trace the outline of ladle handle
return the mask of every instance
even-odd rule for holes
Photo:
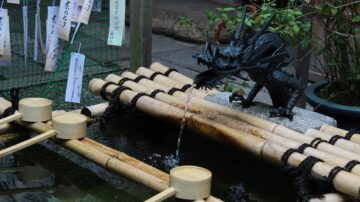
[[[19,143],[7,148],[0,151],[0,158],[1,158],[8,155],[25,148],[42,141],[51,137],[55,136],[56,134],[55,130],[50,130],[34,137]]]
[[[8,116],[2,119],[0,119],[0,125],[8,123],[21,118],[22,116],[22,114],[17,112],[15,112],[15,114]]]
[[[176,195],[176,189],[172,187],[170,187],[165,190],[150,198],[144,201],[147,202],[160,202],[165,200],[175,195]]]

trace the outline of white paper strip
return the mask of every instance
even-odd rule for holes
[[[6,38],[6,28],[5,28],[6,26],[5,19],[8,15],[8,10],[6,9],[0,9],[0,55],[3,55],[4,53],[4,49]]]
[[[20,0],[7,0],[7,3],[14,4],[20,4]]]
[[[0,66],[11,65],[11,45],[10,36],[9,21],[9,17],[7,16],[6,15],[4,19],[5,25],[5,32],[6,38],[4,48],[4,55],[0,56]]]
[[[24,64],[27,65],[28,51],[28,8],[27,6],[23,6],[22,8],[23,14],[23,38],[24,54]]]
[[[85,0],[77,0],[76,4],[77,2],[77,5],[82,6],[83,5]]]
[[[77,4],[72,5],[74,6],[72,10],[71,18],[71,22],[73,22],[77,23],[82,9],[82,6],[80,6]]]
[[[125,25],[125,0],[110,0],[110,22],[108,39],[107,43],[108,45],[121,46],[122,44],[123,37]]]
[[[38,32],[38,43],[40,44],[41,52],[44,54],[46,54],[45,46],[43,42],[42,32],[41,21],[40,3],[40,0],[39,1],[39,5],[37,18]]]
[[[52,36],[56,30],[57,33],[57,24],[59,11],[59,7],[55,6],[49,6],[48,8],[48,12],[46,24],[46,52],[47,54],[49,49],[51,38],[52,40]]]
[[[70,44],[72,45],[74,41],[78,31],[80,27],[81,23],[77,23],[76,27],[71,40]]]
[[[93,6],[92,11],[97,12],[99,12],[99,14],[102,10],[102,0],[94,0],[94,2]]]
[[[85,59],[85,55],[78,53],[71,53],[71,57],[68,75],[67,85],[66,92],[65,101],[67,102],[80,103],[82,84],[83,76]]]
[[[57,32],[54,32],[51,39],[48,53],[46,59],[45,67],[45,71],[51,72],[55,70],[59,57],[60,53],[59,38],[58,40]]]
[[[37,14],[35,17],[35,26],[34,41],[34,49],[33,60],[36,61],[37,61],[38,57],[38,21],[36,20],[37,18]]]
[[[76,3],[76,0],[61,0],[60,4],[59,19],[57,28],[58,30],[58,37],[64,40],[68,41],[71,27],[71,17],[72,9]]]
[[[86,24],[88,24],[88,23],[92,9],[94,1],[95,0],[85,0],[83,5],[82,8],[79,18],[79,22]]]

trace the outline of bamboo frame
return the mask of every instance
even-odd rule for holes
[[[346,135],[349,131],[344,130],[330,125],[323,125],[320,130],[320,131],[330,134],[335,135],[333,134],[338,135],[345,137]],[[354,135],[353,135],[351,139],[350,140],[350,141],[360,144],[360,134],[356,134]]]
[[[177,88],[181,89],[185,84],[180,84],[173,80],[163,75],[159,74],[152,80],[159,84],[163,85],[170,88]],[[144,67],[139,67],[136,72],[137,75],[141,75],[146,77],[147,78],[151,78],[151,77],[155,72],[151,70]],[[204,92],[200,91],[196,89],[193,89],[192,92],[194,95],[202,98],[206,96],[207,94]]]
[[[360,144],[343,139],[338,139],[336,142],[336,146],[346,149],[355,153],[360,154]],[[334,136],[327,133],[314,129],[308,129],[305,133],[305,135],[310,136],[315,138],[317,137],[327,141],[331,141],[329,140]]]
[[[257,156],[262,157],[271,161],[279,163],[283,155],[287,149],[273,142],[264,140],[247,133],[236,131],[236,130],[219,123],[191,113],[186,113],[186,126],[195,130],[208,137],[227,143],[232,144]],[[141,96],[136,103],[136,107],[141,111],[155,117],[167,119],[179,124],[181,123],[184,111],[180,109],[146,96]],[[359,198],[360,184],[360,176],[355,175],[345,171],[340,171],[335,177],[333,181],[335,189],[348,195]],[[312,167],[312,175],[319,177],[327,177],[334,167],[319,161]],[[296,167],[307,158],[304,154],[294,153],[289,156],[288,164]],[[119,97],[120,100],[125,103],[131,103],[132,99],[138,94],[130,90],[124,90]],[[102,86],[93,80],[92,80],[89,85],[90,90],[96,94]]]
[[[310,144],[315,138],[306,136],[301,133],[285,127],[246,113],[236,110],[214,103],[198,98],[194,96],[190,100],[190,106],[195,105],[196,107],[205,111],[210,111],[229,116],[234,118],[242,122],[246,123],[275,134],[298,142]],[[351,156],[355,159],[360,159],[360,155],[350,151],[345,148],[335,147],[340,143],[336,142],[334,146],[326,142],[322,142],[318,145],[317,149],[346,159]],[[140,84],[145,85],[149,88],[156,89],[160,84],[154,82],[146,79],[142,79]],[[184,103],[187,99],[187,94],[182,92],[177,91],[172,95],[175,97],[182,100]],[[137,76],[131,73],[127,73],[122,75],[126,78],[129,78],[133,79]],[[161,89],[167,90],[166,87],[162,86]],[[116,78],[116,74],[111,77]]]
[[[232,128],[246,132],[262,138],[267,140],[271,140],[287,148],[298,148],[302,143],[291,140],[285,138],[247,124],[223,115],[216,113],[207,113],[205,109],[200,109],[190,103],[187,110],[194,112],[201,112],[205,117],[223,124]],[[308,156],[312,155],[323,160],[329,164],[343,167],[352,159],[348,157],[346,158],[341,158],[313,148],[309,147],[304,150],[304,154]],[[186,101],[174,97],[164,93],[158,93],[154,98],[165,103],[182,109],[185,108]],[[130,80],[123,83],[124,86],[130,88],[135,92],[140,93],[148,93],[152,91],[152,89],[148,89]],[[119,82],[122,78],[115,75],[108,75],[105,80],[109,82]],[[360,165],[358,165],[353,168],[352,172],[356,174],[360,175]],[[112,92],[116,88],[115,85],[109,85],[107,91]],[[95,80],[92,82],[99,82],[98,86],[105,84],[105,81],[99,80]]]

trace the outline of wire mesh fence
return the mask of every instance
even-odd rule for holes
[[[34,60],[35,17],[37,8],[36,0],[28,0],[28,31],[27,50],[24,50],[24,31],[22,5],[4,4],[4,8],[8,9],[8,13],[10,22],[10,32],[12,59],[10,65],[0,66],[0,95],[9,99],[9,90],[12,88],[20,88],[20,97],[45,97],[53,100],[55,108],[60,109],[71,109],[101,101],[90,95],[87,91],[88,82],[95,77],[100,77],[111,72],[118,72],[124,69],[123,61],[127,59],[126,49],[116,46],[108,46],[107,41],[109,25],[109,1],[97,0],[97,3],[101,3],[101,12],[97,11],[92,12],[88,25],[81,25],[77,33],[73,44],[60,39],[60,45],[61,55],[54,72],[46,72],[44,69],[46,57],[39,45],[37,61]],[[84,72],[84,76],[81,100],[81,104],[65,103],[64,100],[71,52],[77,52],[81,42],[81,53],[86,56]],[[52,5],[53,1],[49,0],[43,0],[40,4],[40,9],[41,29],[42,39],[45,44],[46,32],[47,7]],[[69,38],[74,34],[75,27],[73,27]],[[27,51],[27,59],[25,56],[25,51]],[[54,3],[59,4],[59,0]]]

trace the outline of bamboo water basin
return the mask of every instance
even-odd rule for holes
[[[292,189],[280,195],[273,195],[273,192],[279,192],[292,186],[291,178],[279,171],[277,167],[257,159],[246,153],[241,153],[237,150],[204,138],[190,131],[186,130],[184,134],[180,153],[181,157],[180,164],[195,164],[206,168],[212,171],[214,177],[213,181],[212,194],[220,198],[226,199],[228,195],[230,186],[242,183],[252,198],[258,198],[267,201],[278,201],[283,198],[293,201],[296,194]],[[88,137],[117,150],[121,150],[162,170],[169,171],[171,167],[170,163],[176,147],[177,135],[180,128],[165,121],[160,121],[131,109],[122,115],[118,114],[109,122],[107,127],[101,127],[97,122],[89,127]],[[41,162],[42,167],[50,168],[51,172],[57,173],[56,178],[61,179],[75,179],[70,181],[96,197],[101,201],[114,201],[120,197],[132,201],[143,201],[156,193],[151,190],[134,182],[126,180],[118,175],[109,172],[73,153],[48,141],[38,146],[34,146],[17,154],[17,160],[22,154],[27,158],[23,161]],[[97,177],[85,177],[91,174],[84,175],[86,180],[81,177],[83,168],[97,174]],[[108,190],[113,190],[117,187],[121,188],[111,197]],[[69,160],[73,162],[71,166],[67,165]],[[76,193],[68,193],[75,197]],[[194,143],[200,147],[193,147]],[[138,127],[128,127],[132,125]],[[84,189],[85,185],[89,187]]]

